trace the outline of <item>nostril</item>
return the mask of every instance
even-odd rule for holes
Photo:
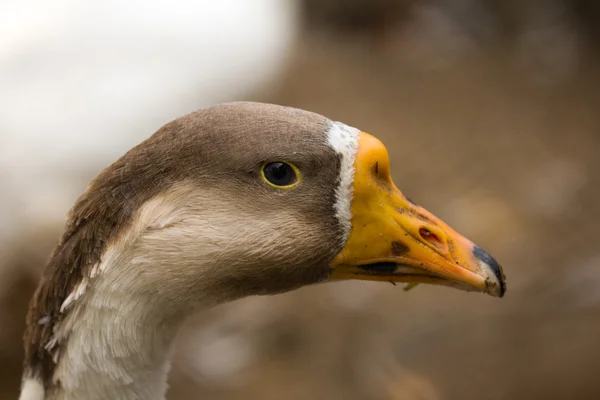
[[[419,229],[419,233],[422,238],[429,243],[438,248],[443,250],[445,246],[440,237],[426,228],[423,227]]]

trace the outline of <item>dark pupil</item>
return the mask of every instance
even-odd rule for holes
[[[280,162],[274,162],[266,164],[264,172],[265,172],[265,177],[273,184],[279,186],[285,186],[289,185],[293,183],[294,177],[294,173],[291,167],[287,164]]]

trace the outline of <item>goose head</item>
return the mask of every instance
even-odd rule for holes
[[[101,173],[71,209],[64,232],[31,303],[26,336],[25,388],[36,387],[48,398],[82,398],[105,398],[110,385],[139,394],[140,399],[165,390],[154,386],[156,368],[162,372],[173,333],[183,320],[197,310],[246,296],[276,294],[311,284],[351,279],[443,285],[502,297],[506,289],[501,267],[490,255],[423,208],[413,203],[395,186],[390,176],[390,161],[384,144],[369,134],[311,112],[267,104],[243,102],[225,104],[202,110],[171,122]]]

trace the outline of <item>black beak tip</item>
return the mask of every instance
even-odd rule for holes
[[[473,254],[477,260],[484,264],[487,269],[491,270],[496,280],[495,284],[499,287],[497,293],[498,297],[503,297],[506,291],[506,287],[505,278],[501,265],[487,252],[481,248],[476,245],[473,249]]]

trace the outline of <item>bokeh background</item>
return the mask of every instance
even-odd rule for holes
[[[600,2],[580,0],[221,0],[217,1],[1,0],[0,5],[0,399],[16,398],[20,382],[24,317],[28,302],[73,201],[95,174],[170,119],[221,101],[246,99],[279,103],[316,111],[374,134],[386,143],[391,154],[393,176],[400,189],[496,256],[508,276],[508,292],[503,300],[444,288],[420,286],[406,293],[400,286],[362,282],[319,285],[276,297],[251,298],[222,306],[192,320],[180,337],[168,399],[288,400],[600,399],[600,175]]]

